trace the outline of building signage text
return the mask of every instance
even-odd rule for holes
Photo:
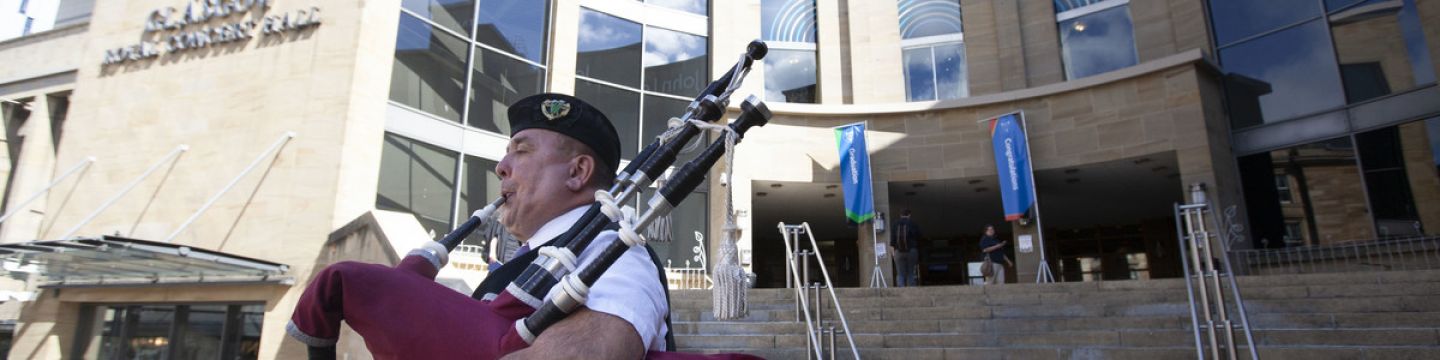
[[[280,14],[246,18],[245,14],[251,13],[260,14],[269,9],[273,0],[191,0],[183,10],[167,7],[152,11],[145,21],[144,37],[152,40],[143,40],[138,43],[106,50],[102,64],[109,65],[154,58],[164,54],[175,54],[221,44],[247,40],[257,36],[266,36],[301,30],[317,26],[321,23],[320,9],[316,7],[285,12]]]

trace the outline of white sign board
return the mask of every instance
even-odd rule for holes
[[[883,243],[876,243],[874,247],[875,247],[876,258],[882,258],[886,256],[886,251],[887,245]]]
[[[1018,239],[1018,244],[1017,248],[1019,252],[1024,253],[1030,253],[1034,250],[1033,246],[1032,235],[1024,234],[1026,235],[1020,235]]]

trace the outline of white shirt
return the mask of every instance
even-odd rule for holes
[[[646,349],[664,350],[667,328],[664,318],[668,311],[668,303],[663,286],[659,281],[659,272],[645,248],[640,245],[629,249],[592,285],[585,306],[592,310],[619,317],[630,323],[642,340]],[[551,220],[539,228],[526,243],[533,252],[565,232],[582,217],[588,206],[581,206],[573,209]],[[618,233],[608,230],[602,232],[579,256],[577,271],[597,261],[603,249],[618,241]]]

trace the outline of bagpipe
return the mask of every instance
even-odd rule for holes
[[[728,163],[736,145],[750,128],[766,125],[772,114],[762,101],[752,95],[740,104],[741,114],[729,126],[713,124],[726,113],[731,94],[737,89],[755,61],[767,54],[765,43],[754,40],[734,66],[710,84],[691,102],[682,116],[671,120],[670,129],[646,147],[617,175],[610,189],[596,191],[596,199],[567,232],[536,251],[538,256],[502,291],[483,298],[478,290],[473,299],[434,283],[435,276],[448,260],[448,253],[482,225],[506,199],[502,196],[475,213],[445,236],[409,253],[393,268],[370,264],[342,263],[324,268],[302,295],[286,332],[310,346],[311,358],[333,358],[342,319],[364,339],[367,347],[377,358],[434,358],[438,357],[497,358],[529,346],[540,334],[584,305],[591,286],[632,247],[645,245],[643,229],[667,215],[702,183],[710,169],[724,157]],[[647,209],[639,215],[627,205],[670,169],[687,144],[707,131],[722,133],[695,158],[676,169],[647,202]],[[577,258],[602,232],[616,230],[618,238],[603,249],[597,259],[577,269]],[[403,313],[418,306],[446,313],[445,319],[412,319]],[[693,356],[678,353],[649,351],[648,358],[681,358]],[[376,292],[415,294],[397,297],[368,296]],[[452,346],[457,342],[466,343],[462,348],[434,348]],[[338,272],[353,272],[347,282]],[[442,324],[454,324],[461,329],[448,328]]]

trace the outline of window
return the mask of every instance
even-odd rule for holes
[[[390,93],[390,100],[447,120],[459,121],[462,115],[465,93],[465,65],[469,47],[464,39],[455,34],[407,14],[401,14],[397,38]]]
[[[899,18],[902,41],[902,55],[905,66],[906,90],[907,101],[922,101],[954,99],[968,96],[968,90],[960,4],[953,0],[899,0]]]
[[[1104,73],[1134,65],[1139,61],[1134,42],[1133,26],[1129,12],[1127,0],[1055,0],[1055,6],[1060,35],[1062,58],[1067,79],[1076,79]]]
[[[771,48],[764,60],[765,88],[765,101],[801,103],[816,103],[818,99],[816,43],[817,33],[815,0],[761,0],[762,18],[762,39]]]
[[[468,155],[464,159],[464,169],[457,208],[461,211],[458,221],[467,221],[472,214],[500,197],[500,180],[495,171],[498,162]],[[496,239],[485,234],[480,230],[473,232],[462,241],[463,245],[477,246],[483,249],[488,249],[491,241]],[[500,237],[510,239],[509,235],[499,230]]]
[[[1327,36],[1324,21],[1316,20],[1220,49],[1219,54],[1224,67],[1226,95],[1232,110],[1231,115],[1235,129],[1288,119],[1344,105],[1345,101],[1331,44]]]
[[[1435,82],[1435,76],[1413,0],[1372,1],[1350,0],[1327,0],[1328,18],[1348,102],[1353,103],[1415,88],[1421,85]]]
[[[1303,244],[1303,235],[1300,221],[1287,221],[1284,225],[1284,235],[1283,239],[1285,244],[1298,246]]]
[[[641,23],[639,14],[612,14],[582,7],[575,94],[603,111],[615,126],[622,142],[622,158],[633,158],[639,150],[666,129],[669,118],[682,115],[691,100],[709,83],[708,40],[704,34]],[[698,146],[693,146],[680,155],[681,162],[698,154]],[[665,13],[674,11],[667,7],[644,7],[646,11]],[[693,16],[688,14],[675,14],[679,16]]]
[[[457,152],[387,133],[385,137],[376,203],[378,209],[413,213],[423,228],[439,236],[451,231],[453,200],[454,196],[458,153]]]
[[[1277,174],[1275,177],[1275,187],[1278,194],[1279,201],[1283,204],[1290,204],[1293,200],[1293,196],[1290,190],[1290,179],[1288,175],[1282,174]]]
[[[505,109],[516,100],[545,91],[546,69],[544,64],[547,44],[548,1],[490,0],[480,2],[461,0],[403,0],[396,46],[396,59],[393,71],[390,99],[394,102],[439,118],[463,123],[475,128],[498,133],[508,133],[508,121]]]
[[[1309,245],[1323,245],[1374,238],[1372,217],[1366,203],[1365,183],[1357,160],[1355,147],[1349,137],[1341,137],[1247,156],[1239,157],[1241,178],[1244,183],[1251,230],[1256,247],[1277,247],[1285,244],[1284,239],[1295,233],[1285,228],[1287,222],[1298,222],[1304,227],[1302,243]],[[1290,204],[1284,204],[1275,186],[1278,174],[1288,177],[1292,194]]]
[[[706,15],[708,12],[707,8],[708,4],[708,0],[643,0],[647,3],[672,9],[679,10],[701,15]]]
[[[82,308],[82,321],[89,326],[80,326],[76,351],[88,359],[215,359],[257,359],[260,345],[260,335],[264,314],[264,304],[151,304],[147,305],[88,305]]]

